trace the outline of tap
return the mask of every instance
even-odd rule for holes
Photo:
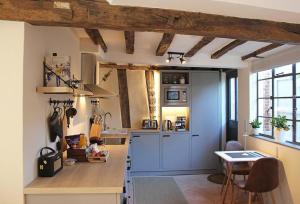
[[[106,119],[108,115],[111,119],[112,117],[112,116],[110,112],[106,112],[104,115],[103,120],[103,125],[104,131],[108,129],[106,122]]]

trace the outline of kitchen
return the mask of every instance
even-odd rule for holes
[[[227,140],[238,140],[245,149],[261,151],[274,155],[282,161],[285,169],[281,186],[275,191],[277,203],[287,200],[291,203],[297,203],[297,175],[290,169],[297,169],[298,163],[287,155],[298,154],[297,144],[288,144],[262,138],[263,134],[253,135],[249,122],[255,117],[253,102],[260,101],[252,96],[258,93],[251,87],[262,80],[272,80],[277,83],[279,75],[269,79],[253,78],[253,74],[271,68],[276,68],[288,64],[293,64],[292,72],[282,71],[284,75],[297,74],[298,47],[289,43],[298,40],[293,36],[281,40],[284,44],[265,48],[267,42],[272,42],[272,36],[262,40],[254,36],[246,38],[242,32],[240,38],[249,40],[237,40],[239,35],[230,33],[228,38],[223,38],[224,34],[211,37],[181,30],[168,33],[158,27],[141,30],[139,26],[132,30],[129,25],[121,28],[121,24],[108,24],[95,30],[95,25],[78,26],[77,17],[74,26],[70,26],[65,20],[71,17],[70,10],[74,9],[76,15],[83,12],[80,6],[85,3],[54,3],[55,11],[44,9],[53,20],[52,24],[45,19],[38,21],[34,13],[32,19],[27,18],[29,10],[38,12],[42,5],[47,7],[51,4],[39,2],[8,4],[0,2],[0,8],[6,15],[0,14],[0,50],[1,56],[0,63],[4,69],[0,79],[3,103],[1,107],[3,130],[5,137],[1,140],[6,144],[0,152],[6,155],[13,150],[15,155],[12,160],[5,157],[1,175],[10,175],[1,179],[1,203],[22,203],[29,204],[46,203],[84,203],[88,202],[141,204],[148,203],[207,203],[220,201],[220,189],[225,178],[222,173],[221,182],[209,180],[223,172],[223,166],[216,151],[223,150]],[[9,15],[11,6],[20,9],[20,19]],[[274,116],[277,110],[268,109],[266,119],[257,122],[263,122],[263,129],[267,129],[268,112]],[[94,11],[90,4],[97,6],[99,2],[88,3],[91,15],[89,20],[95,21]],[[101,0],[101,5],[108,9],[121,9]],[[265,203],[269,203],[271,194],[266,194],[263,199]],[[244,203],[245,195],[240,195],[240,203]],[[160,197],[159,192],[173,196]],[[298,122],[288,118],[289,124]],[[290,125],[295,133],[298,127]],[[65,19],[58,19],[57,15],[63,15]],[[265,57],[256,59],[257,55]],[[255,55],[253,51],[262,53]],[[253,60],[243,60],[248,57]],[[289,117],[295,117],[288,112]]]

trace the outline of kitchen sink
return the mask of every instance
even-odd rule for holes
[[[126,138],[103,138],[105,146],[106,145],[124,145],[126,141]]]

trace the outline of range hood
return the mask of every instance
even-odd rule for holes
[[[84,89],[93,93],[93,98],[106,98],[115,96],[117,95],[113,93],[100,87],[100,86],[96,84],[96,68],[97,66],[96,57],[94,54],[86,53],[82,53],[81,56],[81,78],[83,81],[84,85]]]

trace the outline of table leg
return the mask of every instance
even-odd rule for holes
[[[231,185],[232,169],[232,163],[227,162],[226,164],[227,166],[228,171],[227,180],[224,193],[223,192],[222,199],[222,204],[225,204],[226,197],[228,190],[229,186]]]

